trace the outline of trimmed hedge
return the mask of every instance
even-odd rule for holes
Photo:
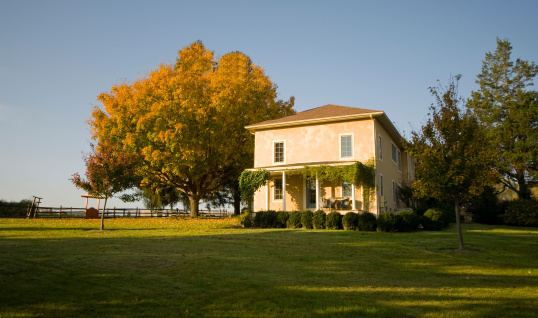
[[[301,228],[302,224],[301,223],[301,212],[297,211],[294,211],[289,214],[289,217],[287,221],[287,228]]]
[[[339,212],[333,211],[326,216],[326,229],[333,230],[343,229],[342,228],[342,216]]]
[[[358,230],[359,216],[357,213],[352,212],[348,212],[343,216],[342,221],[343,228],[346,230]]]
[[[503,222],[508,225],[525,226],[538,226],[538,201],[532,200],[526,200],[518,199],[510,202],[508,207],[503,217]]]
[[[377,220],[375,215],[371,213],[367,212],[363,212],[363,213],[359,215],[359,220],[358,227],[360,231],[375,231],[377,227]]]
[[[377,231],[382,232],[393,232],[395,229],[396,218],[395,217],[391,212],[385,212],[380,214],[378,219],[377,220]]]
[[[313,227],[313,212],[309,210],[304,210],[306,211],[301,212],[301,223],[303,228],[308,229],[312,229]]]
[[[326,217],[326,216],[325,212],[321,210],[318,210],[313,213],[313,228],[316,229],[325,229]]]
[[[277,221],[278,219],[277,227],[280,228],[286,228],[287,226],[287,221],[289,218],[289,213],[287,212],[277,212]]]
[[[269,211],[263,212],[257,212],[253,220],[253,225],[254,227],[265,228],[275,228],[279,227],[279,223],[277,215],[277,212],[270,210]]]
[[[419,218],[415,211],[411,210],[403,210],[395,213],[395,230],[401,232],[409,232],[417,230],[420,223]]]

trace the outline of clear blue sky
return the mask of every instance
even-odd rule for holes
[[[0,198],[9,201],[28,199],[34,195],[44,197],[42,206],[83,206],[82,191],[75,188],[68,180],[74,172],[85,172],[81,153],[89,151],[90,135],[86,121],[99,93],[122,81],[131,81],[164,63],[173,63],[180,49],[199,39],[218,56],[231,51],[240,51],[250,56],[255,63],[262,66],[278,86],[281,99],[296,96],[295,110],[301,111],[330,103],[385,111],[404,135],[420,127],[433,100],[427,89],[439,80],[445,84],[450,75],[463,74],[459,91],[464,97],[477,88],[475,81],[486,52],[495,50],[497,37],[510,39],[513,47],[513,57],[538,62],[538,1],[230,1],[46,1],[0,0]],[[117,200],[111,200],[110,206],[128,206]]]

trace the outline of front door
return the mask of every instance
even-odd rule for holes
[[[309,178],[307,178],[306,183],[306,191],[307,205],[307,209],[316,208],[316,184],[315,179]]]

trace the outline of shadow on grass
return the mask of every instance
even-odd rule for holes
[[[278,317],[396,317],[449,316],[487,317],[510,316],[530,317],[538,314],[538,297],[537,254],[517,245],[520,235],[512,237],[488,233],[487,238],[467,231],[466,237],[480,246],[481,254],[457,254],[446,250],[456,242],[451,232],[425,232],[404,234],[287,230],[236,231],[235,234],[137,237],[0,239],[0,252],[4,261],[0,263],[0,316],[92,317],[166,317],[173,316]],[[495,259],[503,250],[509,257]],[[489,254],[490,247],[495,247],[496,255]]]

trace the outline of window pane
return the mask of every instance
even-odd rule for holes
[[[274,153],[275,155],[274,162],[284,162],[284,143],[282,142],[278,142],[274,144],[275,146]]]
[[[348,135],[346,136],[341,136],[341,157],[352,157],[352,136]]]
[[[395,162],[397,162],[396,147],[394,144],[391,144],[392,148],[391,146],[392,152],[392,158],[393,162],[397,163]]]
[[[398,151],[398,168],[400,172],[402,168],[401,163],[401,153],[402,152]]]
[[[348,182],[343,182],[342,185],[342,195],[344,198],[351,197],[352,195],[352,189],[351,184],[347,183]]]
[[[379,158],[381,161],[382,159],[382,139],[380,135],[378,138]]]
[[[282,192],[282,179],[275,179],[274,182],[274,200],[281,200],[283,199]]]

